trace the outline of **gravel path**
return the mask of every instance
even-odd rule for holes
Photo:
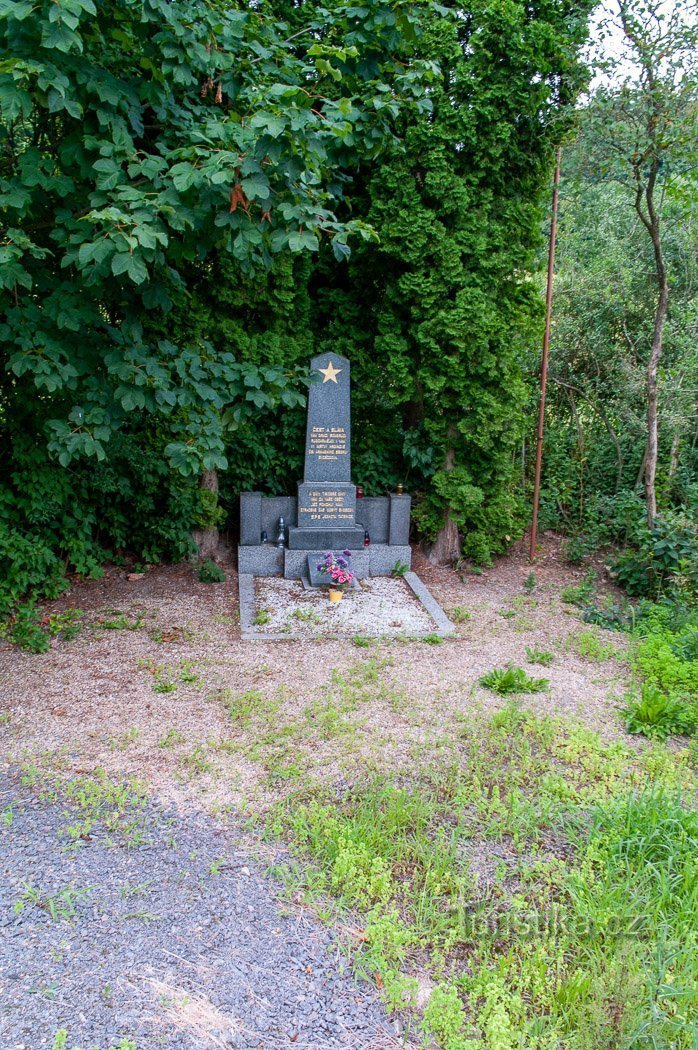
[[[302,912],[282,908],[274,897],[275,886],[246,855],[237,833],[200,814],[167,812],[151,804],[145,809],[145,842],[133,848],[109,844],[106,834],[98,829],[76,849],[65,845],[65,807],[33,798],[14,775],[0,775],[0,1047],[4,1050],[29,1050],[53,1046],[56,1032],[67,1028],[67,1048],[111,1048],[128,1039],[128,1049],[226,1047],[382,1047],[398,1045],[394,1030],[372,989],[355,982],[327,932]],[[88,892],[74,900],[74,917],[52,919],[45,908],[29,901],[16,913],[27,883],[49,894],[71,887]]]

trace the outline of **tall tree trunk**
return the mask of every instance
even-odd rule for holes
[[[457,525],[453,520],[449,510],[445,515],[444,523],[435,540],[430,550],[428,557],[429,562],[434,565],[451,565],[461,556],[460,538]]]
[[[225,545],[216,526],[207,525],[193,531],[192,535],[198,549],[200,559],[210,559],[216,561],[224,554]],[[218,491],[218,475],[215,469],[202,471],[199,483],[199,487],[217,497]]]
[[[654,527],[657,512],[656,489],[656,477],[658,458],[658,369],[663,347],[663,332],[668,309],[669,291],[666,267],[662,248],[660,228],[660,217],[656,209],[654,195],[660,164],[656,155],[652,162],[646,184],[642,186],[640,169],[636,167],[636,185],[635,210],[650,236],[653,248],[658,289],[651,349],[646,375],[647,397],[647,445],[644,476],[647,523],[650,529]]]
[[[452,517],[450,509],[448,507],[444,514],[444,522],[429,552],[428,557],[429,562],[434,565],[451,565],[461,556],[461,546],[458,528]],[[444,465],[445,470],[452,470],[455,460],[455,452],[454,448],[449,448],[446,454]]]
[[[668,480],[672,482],[678,471],[680,452],[680,436],[677,431],[673,436],[671,445],[669,466],[668,471]]]
[[[645,445],[643,456],[634,486],[634,490],[635,494],[639,494],[644,485],[644,480],[647,457],[647,446]]]
[[[659,288],[651,350],[647,370],[647,454],[645,468],[645,492],[648,527],[654,527],[657,512],[656,489],[656,477],[658,458],[658,369],[663,347],[663,333],[668,307],[669,290],[659,236],[659,231],[657,227],[653,240]]]

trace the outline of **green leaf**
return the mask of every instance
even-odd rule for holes
[[[118,253],[113,256],[111,263],[111,269],[113,274],[117,276],[128,271],[131,263],[131,254],[127,252],[123,253]]]
[[[252,175],[242,178],[242,188],[248,198],[254,200],[267,201],[270,196],[270,189],[268,180],[262,175]]]
[[[304,250],[317,251],[319,246],[317,238],[315,234],[309,231],[303,231],[301,232],[294,232],[289,235],[288,242],[289,247],[292,252],[299,252]]]
[[[0,18],[12,18],[17,21],[21,21],[28,17],[33,11],[33,5],[32,0],[0,0]]]
[[[63,22],[48,22],[44,23],[42,31],[42,46],[48,49],[55,49],[61,52],[68,53],[72,51],[82,52],[83,46],[81,38]]]

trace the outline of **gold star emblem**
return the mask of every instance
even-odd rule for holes
[[[329,361],[326,369],[317,369],[324,377],[323,384],[331,380],[337,385],[337,380],[336,376],[343,370],[334,368],[331,361]]]

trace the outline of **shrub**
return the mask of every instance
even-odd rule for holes
[[[597,545],[592,538],[582,533],[568,537],[562,545],[562,551],[566,559],[570,564],[577,565],[581,564],[587,556],[593,553]]]
[[[698,663],[695,658],[696,638],[698,634],[698,613],[686,613],[674,606],[653,605],[644,607],[636,629],[632,657],[634,666],[644,677],[661,691],[669,695],[680,695],[698,699]]]
[[[632,596],[656,597],[666,593],[681,592],[694,596],[698,593],[698,523],[686,515],[670,512],[657,520],[653,530],[646,529],[640,533],[636,547],[624,552],[614,565],[617,581]]]
[[[605,642],[592,631],[586,630],[575,636],[571,636],[569,640],[570,645],[582,658],[598,662],[614,658],[618,655],[618,651],[612,643]]]

